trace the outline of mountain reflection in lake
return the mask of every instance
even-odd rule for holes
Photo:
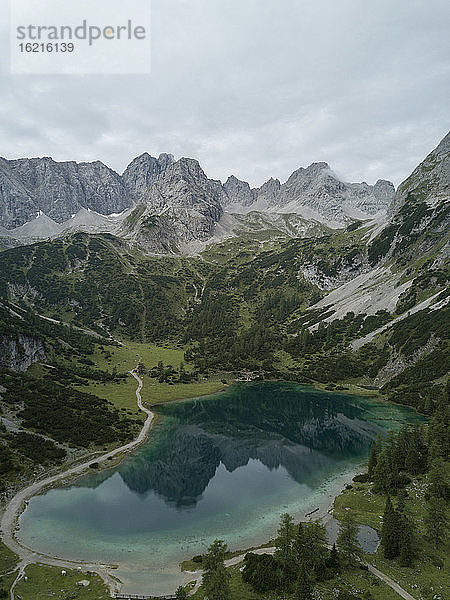
[[[118,470],[129,489],[141,494],[153,490],[178,507],[195,505],[222,463],[228,472],[247,465],[250,459],[256,459],[270,470],[283,467],[296,482],[311,485],[320,484],[324,473],[335,468],[336,463],[365,454],[372,440],[383,430],[378,424],[364,420],[367,416],[362,406],[350,397],[324,393],[312,389],[279,382],[266,382],[235,386],[215,397],[203,398],[154,407],[166,418],[165,433],[159,443],[148,447]]]

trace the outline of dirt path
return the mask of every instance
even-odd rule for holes
[[[42,492],[56,483],[60,483],[65,479],[80,475],[89,468],[92,463],[102,463],[124,452],[130,452],[138,446],[145,440],[153,422],[154,414],[142,404],[141,393],[143,382],[137,374],[135,369],[129,372],[138,382],[136,393],[138,407],[147,415],[145,422],[138,436],[132,441],[103,455],[92,458],[63,472],[36,482],[16,494],[7,505],[1,519],[1,536],[3,543],[19,556],[20,562],[18,575],[11,589],[11,600],[14,600],[14,587],[23,575],[23,571],[28,564],[38,562],[43,564],[65,568],[79,568],[96,572],[100,575],[112,592],[118,591],[118,581],[106,571],[114,567],[114,565],[65,560],[39,553],[27,548],[16,539],[15,532],[18,525],[18,520],[30,498]]]
[[[417,600],[412,595],[405,590],[396,582],[391,578],[382,572],[377,569],[371,564],[365,563],[371,573],[381,580],[394,590],[399,595],[406,600]]]
[[[28,563],[27,562],[23,562],[18,565],[18,573],[14,581],[11,586],[10,591],[10,600],[15,600],[15,595],[14,590],[18,582],[24,577],[25,573],[25,569]]]

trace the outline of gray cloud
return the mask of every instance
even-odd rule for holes
[[[357,0],[200,0],[152,0],[152,74],[148,76],[9,76],[7,53],[2,53],[0,80],[0,154],[7,157],[52,155],[56,160],[101,160],[120,172],[135,155],[147,150],[154,155],[164,151],[198,158],[209,176],[224,179],[231,173],[258,185],[272,175],[285,180],[293,169],[317,160],[327,161],[344,180],[373,182],[379,178],[392,179],[397,185],[439,141],[448,129],[450,9],[446,0],[379,0],[370,3]],[[8,37],[4,24],[0,32],[3,42]]]

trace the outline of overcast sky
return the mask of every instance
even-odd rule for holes
[[[7,19],[3,20],[0,30],[3,50],[0,54],[0,155],[10,158],[26,156],[51,156],[57,160],[89,161],[98,159],[120,172],[133,157],[145,151],[155,155],[165,152],[198,158],[208,176],[223,179],[232,173],[258,186],[272,175],[284,181],[295,168],[324,160],[345,180],[374,182],[379,178],[391,179],[397,186],[448,131],[450,98],[450,5],[448,0],[152,0],[152,71],[151,75],[51,76],[9,75]],[[8,0],[0,0],[5,10]]]

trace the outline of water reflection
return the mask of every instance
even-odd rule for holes
[[[360,399],[354,401],[351,397],[328,394],[292,384],[277,382],[266,382],[234,386],[216,397],[194,400],[156,407],[164,418],[159,442],[148,446],[118,470],[129,489],[141,495],[153,491],[178,508],[195,506],[221,464],[229,473],[248,464],[250,460],[257,460],[271,471],[283,466],[295,482],[313,487],[323,481],[323,475],[336,468],[337,463],[364,455],[375,437],[382,429],[378,424],[368,421]]]

